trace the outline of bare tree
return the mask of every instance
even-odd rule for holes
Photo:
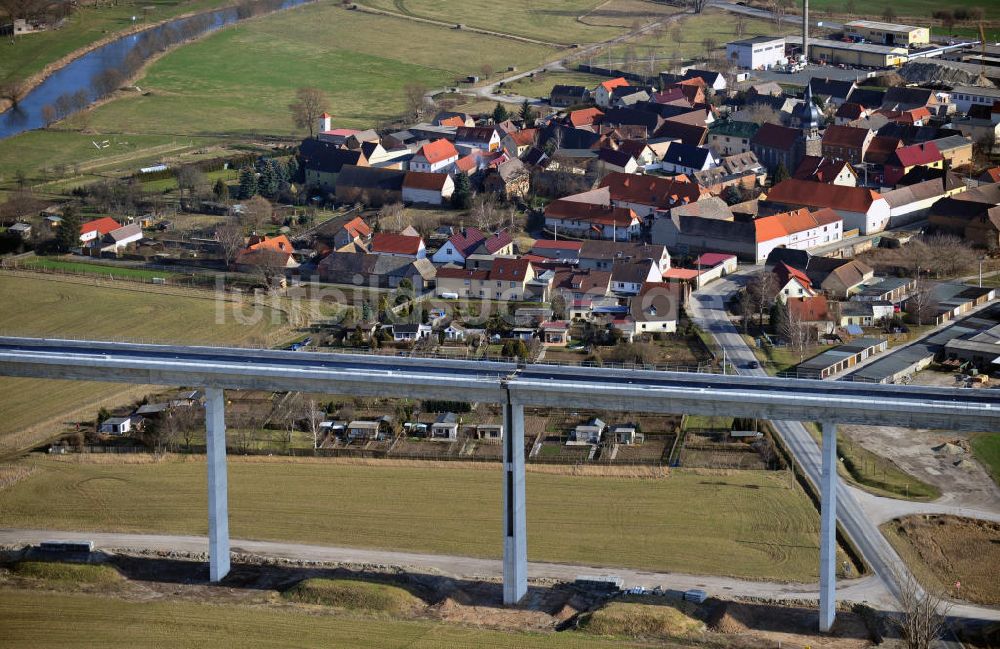
[[[693,9],[694,13],[699,14],[703,12],[708,3],[708,0],[688,0],[686,4]]]
[[[216,231],[216,239],[218,240],[223,253],[224,260],[227,268],[232,268],[236,258],[241,250],[245,249],[246,240],[243,228],[235,223],[228,223],[219,227]]]
[[[474,220],[478,228],[485,233],[493,232],[499,223],[502,217],[497,205],[495,196],[491,194],[482,194],[475,197],[470,211],[470,215]]]
[[[928,322],[932,322],[936,319],[938,307],[938,301],[934,291],[934,285],[923,277],[917,277],[914,290],[907,300],[907,311],[915,323],[920,326]]]
[[[324,417],[324,413],[317,408],[317,403],[313,398],[306,403],[307,409],[306,413],[309,430],[313,438],[314,450],[319,447],[319,426]]]
[[[57,114],[56,110],[52,104],[45,104],[41,110],[41,115],[43,123],[46,128],[52,125],[57,119]]]
[[[11,80],[0,84],[0,99],[4,99],[10,102],[13,107],[17,106],[26,93],[27,88],[24,83],[18,80]]]
[[[274,288],[278,284],[277,279],[284,276],[288,261],[288,254],[277,250],[269,249],[263,249],[253,252],[251,267],[253,275],[257,277],[268,288]]]
[[[428,104],[426,98],[427,88],[423,84],[417,83],[412,83],[405,86],[404,91],[405,104],[409,115],[418,119],[422,116]]]
[[[749,295],[750,303],[758,314],[758,324],[762,326],[764,312],[769,309],[774,302],[778,294],[780,288],[773,273],[762,269],[753,275],[748,282],[745,290]]]
[[[298,128],[308,129],[310,137],[313,137],[320,115],[328,110],[329,102],[323,92],[316,88],[308,87],[301,87],[296,92],[296,101],[288,105],[293,121]]]
[[[741,14],[737,14],[734,30],[735,36],[739,39],[744,37],[746,33],[747,27],[747,23],[746,18]]]
[[[940,592],[923,590],[911,573],[901,574],[902,570],[896,570],[895,580],[900,586],[899,601],[901,610],[899,614],[890,618],[890,622],[897,630],[906,649],[930,649],[943,635],[947,627],[946,617],[951,606]]]
[[[779,113],[772,107],[766,104],[760,103],[753,103],[744,110],[745,120],[760,125],[767,123],[780,124],[781,120]]]
[[[787,343],[790,350],[798,354],[801,363],[804,358],[805,352],[813,341],[813,328],[803,322],[798,311],[793,309],[789,308],[785,319],[782,325],[779,334]]]
[[[273,208],[270,202],[261,196],[257,195],[242,203],[241,220],[246,231],[251,232],[261,231],[265,223],[269,221],[273,214]]]
[[[178,187],[182,203],[186,190],[188,200],[190,201],[200,194],[207,188],[208,182],[206,176],[197,166],[191,165],[184,165],[177,169],[175,176]]]
[[[402,231],[406,226],[406,212],[404,206],[401,202],[390,203],[385,205],[378,211],[378,219],[380,223],[391,223],[392,228],[397,232]]]

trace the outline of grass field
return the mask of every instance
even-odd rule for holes
[[[972,449],[975,456],[983,465],[991,475],[995,482],[1000,483],[1000,433],[980,433],[971,438]]]
[[[512,34],[545,41],[567,44],[596,42],[612,38],[624,32],[637,20],[644,22],[651,16],[677,11],[670,7],[658,6],[649,2],[625,2],[618,0],[607,2],[600,0],[510,0],[501,4],[484,0],[363,0],[361,4],[405,14]]]
[[[294,98],[295,88],[308,85],[320,88],[329,98],[336,125],[371,127],[382,121],[396,119],[406,111],[404,87],[420,83],[429,89],[455,84],[457,78],[476,73],[485,62],[497,69],[540,62],[556,50],[389,17],[346,10],[333,3],[322,3],[294,9],[227,29],[170,53],[152,66],[139,84],[152,94],[148,96],[124,96],[96,110],[90,123],[99,130],[180,134],[291,134],[295,131],[287,106]],[[377,35],[370,38],[357,38],[359,34]]]
[[[46,66],[75,51],[102,39],[115,32],[132,28],[132,16],[142,17],[142,8],[132,3],[116,3],[100,7],[86,6],[73,14],[60,29],[22,36],[13,43],[7,38],[0,39],[0,82],[10,79],[23,79],[41,70]],[[142,2],[142,7],[149,7],[147,18],[150,23],[187,13],[201,11],[231,4],[231,0],[151,0]]]
[[[4,276],[0,282],[0,300],[6,305],[0,314],[0,332],[11,335],[142,339],[161,342],[214,343],[264,342],[282,328],[284,317],[264,307],[262,319],[254,325],[240,325],[231,316],[221,323],[216,322],[215,300],[112,288],[102,288],[53,280]],[[0,383],[0,447],[19,448],[24,445],[12,439],[28,427],[122,393],[129,386],[116,384],[8,378],[2,377]],[[62,422],[56,421],[48,434],[61,431]]]
[[[147,281],[153,278],[166,278],[182,276],[180,274],[167,271],[155,271],[83,262],[76,262],[53,258],[37,257],[23,261],[21,265],[27,268],[57,271],[74,274],[88,274],[99,275],[105,278],[127,279]]]
[[[223,649],[272,648],[294,646],[299,648],[376,649],[498,649],[508,647],[523,649],[602,649],[649,646],[573,633],[516,633],[486,630],[432,621],[401,621],[289,611],[274,611],[254,607],[170,601],[131,602],[107,597],[5,590],[0,590],[0,606],[4,612],[0,646],[54,649],[126,646],[132,649],[152,649],[204,647]]]
[[[284,592],[282,596],[291,601],[373,613],[405,616],[423,607],[424,602],[401,586],[348,579],[311,578],[304,580]]]
[[[107,585],[121,582],[124,578],[111,566],[52,562],[22,561],[15,566],[14,571],[20,577],[70,584],[84,584]]]
[[[737,18],[735,14],[710,8],[701,14],[686,16],[680,19],[675,25],[650,36],[612,47],[594,59],[594,64],[601,65],[608,56],[613,61],[622,61],[630,50],[637,57],[636,70],[648,74],[648,59],[655,56],[654,73],[664,69],[664,60],[676,56],[684,60],[706,55],[704,43],[705,39],[714,39],[717,49],[724,49],[727,41],[735,40]],[[794,32],[795,26],[785,23],[777,26],[774,21],[746,18],[746,36],[786,34]]]
[[[663,479],[589,477],[528,473],[529,558],[536,560],[627,566],[650,569],[798,581],[818,578],[818,515],[802,491],[790,487],[785,474],[742,472],[724,476],[676,472]],[[229,472],[231,531],[234,538],[264,539],[498,558],[501,553],[500,469],[433,468],[419,465],[363,466],[325,461],[233,460]],[[153,464],[94,464],[46,458],[28,460],[39,470],[0,494],[0,527],[171,532],[181,534],[206,534],[205,464],[201,459],[184,458]]]
[[[1000,582],[997,578],[995,567],[1000,564],[1000,523],[936,515],[921,516],[916,515],[890,521],[880,526],[887,538],[904,559],[924,587],[943,591],[957,598],[990,606],[1000,606]],[[952,585],[961,581],[961,588],[956,591]]]
[[[558,71],[552,72],[537,73],[531,78],[523,78],[510,84],[506,84],[503,89],[508,92],[529,97],[548,98],[554,85],[560,84],[567,85],[578,85],[593,89],[600,83],[608,79],[607,77],[574,71]]]
[[[581,628],[592,633],[604,636],[654,638],[674,638],[696,636],[705,629],[704,623],[690,615],[698,606],[687,602],[651,604],[625,600],[610,602],[594,612],[586,614],[581,620]]]

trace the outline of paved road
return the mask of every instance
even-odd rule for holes
[[[863,495],[869,507],[861,508],[861,492],[839,480],[837,491],[837,516],[841,527],[855,543],[875,573],[875,579],[865,585],[866,599],[888,608],[894,608],[900,580],[908,574],[908,568],[878,529],[878,523],[893,517],[890,513],[897,510],[901,516],[908,513],[911,506],[907,501],[879,498],[877,508],[871,504],[875,496]],[[726,348],[728,359],[740,368],[756,358],[726,313],[725,303],[753,271],[749,270],[713,283],[694,293],[690,305],[690,314],[695,323],[712,334],[720,346]],[[775,421],[775,429],[813,483],[818,485],[822,469],[820,449],[812,436],[800,422]],[[995,609],[961,604],[956,604],[952,610],[952,615],[973,618],[994,619],[999,614]],[[741,373],[764,375],[764,370],[740,369]],[[838,588],[838,599],[845,599],[845,592]]]

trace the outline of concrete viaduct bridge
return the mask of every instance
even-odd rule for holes
[[[198,387],[205,388],[208,468],[210,580],[220,581],[230,569],[224,402],[224,389],[250,389],[498,403],[503,409],[503,595],[505,604],[517,604],[528,589],[525,496],[524,407],[592,408],[623,412],[677,413],[815,422],[822,423],[822,474],[813,477],[821,493],[820,572],[820,629],[827,632],[834,622],[837,506],[836,435],[838,423],[934,428],[962,431],[1000,430],[1000,393],[946,388],[861,384],[795,379],[498,363],[224,348],[133,344],[129,343],[0,337],[0,375]]]

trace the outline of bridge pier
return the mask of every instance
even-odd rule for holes
[[[822,470],[820,482],[821,515],[820,546],[820,604],[819,627],[820,632],[829,632],[834,622],[836,611],[836,520],[837,498],[836,492],[837,484],[837,424],[833,422],[822,422]]]
[[[525,480],[524,420],[523,405],[511,403],[509,391],[503,407],[503,455],[504,487],[503,501],[504,515],[503,588],[503,601],[505,605],[516,605],[527,593],[527,556],[526,533]]]
[[[224,390],[218,388],[205,388],[207,468],[208,476],[209,553],[210,582],[220,582],[230,571],[230,543],[228,523],[228,484],[227,479]]]

